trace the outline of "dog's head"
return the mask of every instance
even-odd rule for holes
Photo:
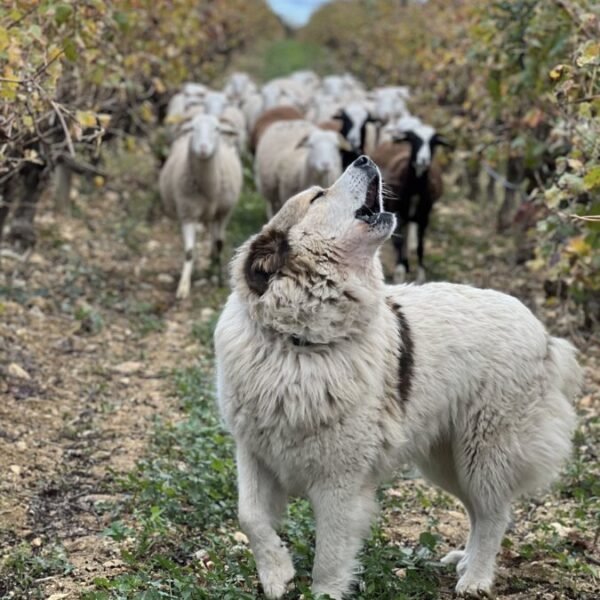
[[[248,307],[252,317],[263,325],[281,333],[293,335],[314,343],[327,343],[353,334],[356,330],[368,325],[371,307],[377,303],[375,295],[380,294],[383,280],[378,254],[379,247],[394,231],[396,223],[394,215],[383,211],[381,174],[375,164],[365,156],[360,156],[332,186],[326,189],[311,188],[289,199],[259,234],[253,237],[242,246],[233,262],[233,288]]]

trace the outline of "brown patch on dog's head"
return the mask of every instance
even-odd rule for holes
[[[251,244],[244,265],[244,272],[247,284],[252,291],[261,296],[267,291],[271,277],[279,271],[286,263],[289,257],[290,247],[286,233],[277,229],[267,229],[255,238]]]

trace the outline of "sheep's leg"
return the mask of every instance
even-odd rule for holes
[[[399,224],[395,232],[393,239],[393,243],[396,250],[397,262],[393,277],[393,282],[396,284],[400,284],[405,282],[409,267],[407,258],[408,254],[408,226],[405,224]]]
[[[177,299],[184,299],[188,297],[191,289],[191,280],[193,268],[194,253],[196,238],[196,223],[187,222],[182,224],[182,232],[184,247],[185,257],[180,279],[176,294]]]
[[[417,245],[418,268],[417,273],[416,282],[420,284],[424,283],[426,279],[426,272],[424,266],[424,244],[425,234],[427,226],[427,221],[418,223],[417,238],[418,238]]]
[[[222,287],[224,278],[223,276],[222,257],[222,253],[224,245],[224,240],[226,224],[226,220],[217,220],[212,224],[211,235],[212,246],[211,250],[213,259],[217,266],[218,285]]]

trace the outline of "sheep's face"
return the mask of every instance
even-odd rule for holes
[[[308,149],[307,159],[309,168],[312,172],[323,178],[321,181],[331,185],[341,173],[341,160],[339,152],[340,137],[337,133],[330,131],[317,130],[312,132],[300,143]]]
[[[385,89],[377,91],[375,98],[375,113],[378,118],[385,122],[403,116],[408,113],[404,99],[396,89]]]
[[[289,105],[294,105],[294,99],[284,90],[279,85],[272,83],[263,87],[262,91],[263,105],[263,109],[267,110],[276,106]]]
[[[219,122],[214,115],[201,114],[194,117],[191,123],[191,130],[190,147],[193,154],[202,159],[210,158],[216,151],[220,139]]]
[[[409,128],[408,118],[404,124],[405,130],[396,134],[395,141],[408,141],[412,147],[413,165],[417,177],[421,177],[426,173],[430,166],[436,147],[440,145],[451,146],[444,137],[440,135],[430,126],[419,122],[413,124],[413,127]]]
[[[217,116],[217,117],[221,115],[227,104],[227,98],[225,94],[220,92],[211,92],[205,95],[204,106],[207,114]]]
[[[372,120],[368,111],[361,103],[351,103],[345,108],[337,113],[334,118],[342,121],[341,133],[349,143],[355,152],[362,152],[364,145],[365,130],[367,122]]]

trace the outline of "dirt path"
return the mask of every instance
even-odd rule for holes
[[[4,258],[1,284],[9,297],[0,301],[0,546],[7,554],[23,541],[37,549],[48,543],[63,545],[74,569],[61,591],[78,591],[87,580],[118,565],[118,549],[110,539],[100,535],[113,516],[97,507],[114,500],[107,491],[112,478],[130,471],[143,455],[155,419],[177,420],[177,408],[167,376],[188,357],[196,358],[201,349],[190,341],[189,330],[193,317],[190,304],[174,305],[172,289],[179,260],[179,242],[174,225],[161,221],[150,230],[144,226],[125,234],[135,236],[136,246],[124,244],[121,226],[127,215],[117,195],[108,193],[100,201],[83,205],[83,218],[55,218],[42,206],[39,222],[40,242],[25,264]],[[0,587],[0,598],[9,591]]]

